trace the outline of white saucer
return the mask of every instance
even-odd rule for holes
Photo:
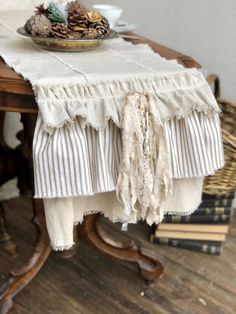
[[[113,29],[114,31],[119,33],[120,32],[128,32],[133,31],[136,27],[136,25],[132,24],[127,23],[129,22],[122,21],[118,21],[116,25],[112,27],[112,31]]]

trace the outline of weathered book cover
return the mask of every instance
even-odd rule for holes
[[[175,223],[160,223],[157,227],[157,231],[177,231],[181,233],[185,232],[204,233],[223,234],[227,234],[229,227],[228,225],[224,225],[220,224],[219,225],[213,224],[187,224],[181,223],[183,224]]]
[[[225,241],[226,237],[226,234],[221,233],[217,233],[197,232],[184,231],[166,230],[159,230],[157,229],[155,233],[156,236],[160,238],[180,239],[185,240],[192,240],[209,241],[213,241],[220,242]]]
[[[206,207],[202,208],[200,207],[190,216],[205,216],[205,215],[209,216],[218,215],[216,216],[223,215],[230,215],[231,213],[232,208],[230,207]]]
[[[207,215],[200,215],[180,216],[165,216],[164,220],[161,222],[166,223],[192,223],[194,224],[199,223],[206,224],[208,223],[217,224],[221,223],[226,224],[230,222],[231,216],[229,215],[209,215],[205,214]]]
[[[210,200],[203,200],[199,207],[199,208],[212,207],[231,207],[232,205],[233,199],[220,199],[222,200],[212,199],[214,200],[208,199]]]
[[[198,241],[182,240],[176,239],[160,238],[152,234],[150,240],[153,243],[157,243],[157,244],[181,248],[204,253],[216,255],[220,255],[222,251],[223,246],[221,242],[207,241]]]
[[[231,192],[221,195],[212,195],[203,193],[202,199],[203,201],[208,200],[218,200],[229,199],[233,199],[235,196],[235,192]]]

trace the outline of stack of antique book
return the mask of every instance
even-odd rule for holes
[[[203,200],[200,206],[192,215],[186,216],[170,216],[166,215],[162,223],[154,227],[151,236],[151,242],[163,245],[178,247],[201,252],[218,255],[222,252],[223,242],[225,241],[232,215],[232,205],[234,197],[234,192],[219,196],[203,194]]]

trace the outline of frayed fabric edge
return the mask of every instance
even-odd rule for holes
[[[64,245],[59,244],[55,244],[51,243],[50,244],[54,252],[55,251],[59,251],[57,252],[63,251],[67,251],[71,249],[75,244],[74,241],[73,243]]]
[[[137,223],[141,221],[145,221],[147,219],[144,217],[140,217],[137,221],[128,223],[128,224],[123,220],[117,217],[113,218],[104,212],[103,211],[95,210],[89,210],[84,213],[83,218],[82,220],[75,221],[73,225],[77,226],[83,223],[86,216],[95,214],[99,214],[105,218],[109,219],[112,223],[120,223],[122,224],[121,229],[121,231],[125,232],[129,230],[128,229],[129,224],[133,224]],[[156,221],[152,223],[154,224],[160,224],[164,217],[164,215],[172,215],[187,216],[192,214],[196,211],[199,206],[201,202],[200,200],[200,202],[187,212],[175,211],[169,210],[165,210],[161,213],[160,211],[159,221]],[[53,243],[51,243],[51,246],[54,251],[60,251],[69,250],[76,244],[73,242],[69,244]]]
[[[119,128],[121,128],[121,125],[120,120],[111,115],[107,115],[104,119],[103,125],[99,125],[92,121],[87,114],[79,113],[75,113],[73,116],[60,122],[56,124],[48,123],[49,122],[44,122],[43,126],[43,130],[46,132],[51,135],[53,134],[55,129],[66,127],[70,129],[73,125],[76,119],[81,118],[84,120],[82,124],[84,128],[89,127],[91,127],[97,131],[103,131],[107,128],[109,121],[111,121]],[[171,115],[167,118],[163,118],[162,121],[164,123],[176,118],[179,120],[187,118],[190,115],[195,111],[200,113],[202,112],[207,115],[212,114],[216,114],[221,112],[222,111],[213,104],[207,106],[205,103],[201,105],[197,104],[194,104],[191,108],[191,109],[184,113],[177,110]]]

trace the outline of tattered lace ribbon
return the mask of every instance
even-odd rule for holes
[[[125,105],[124,106],[121,126],[122,130],[123,152],[123,158],[121,162],[121,167],[116,190],[118,199],[123,203],[125,216],[128,222],[130,216],[141,210],[141,217],[149,222],[154,216],[157,222],[160,218],[160,211],[163,207],[167,196],[171,191],[172,181],[169,166],[167,146],[165,141],[163,125],[157,108],[153,103],[151,96],[146,94],[134,92],[129,94]],[[123,229],[127,229],[127,223],[124,223]]]

